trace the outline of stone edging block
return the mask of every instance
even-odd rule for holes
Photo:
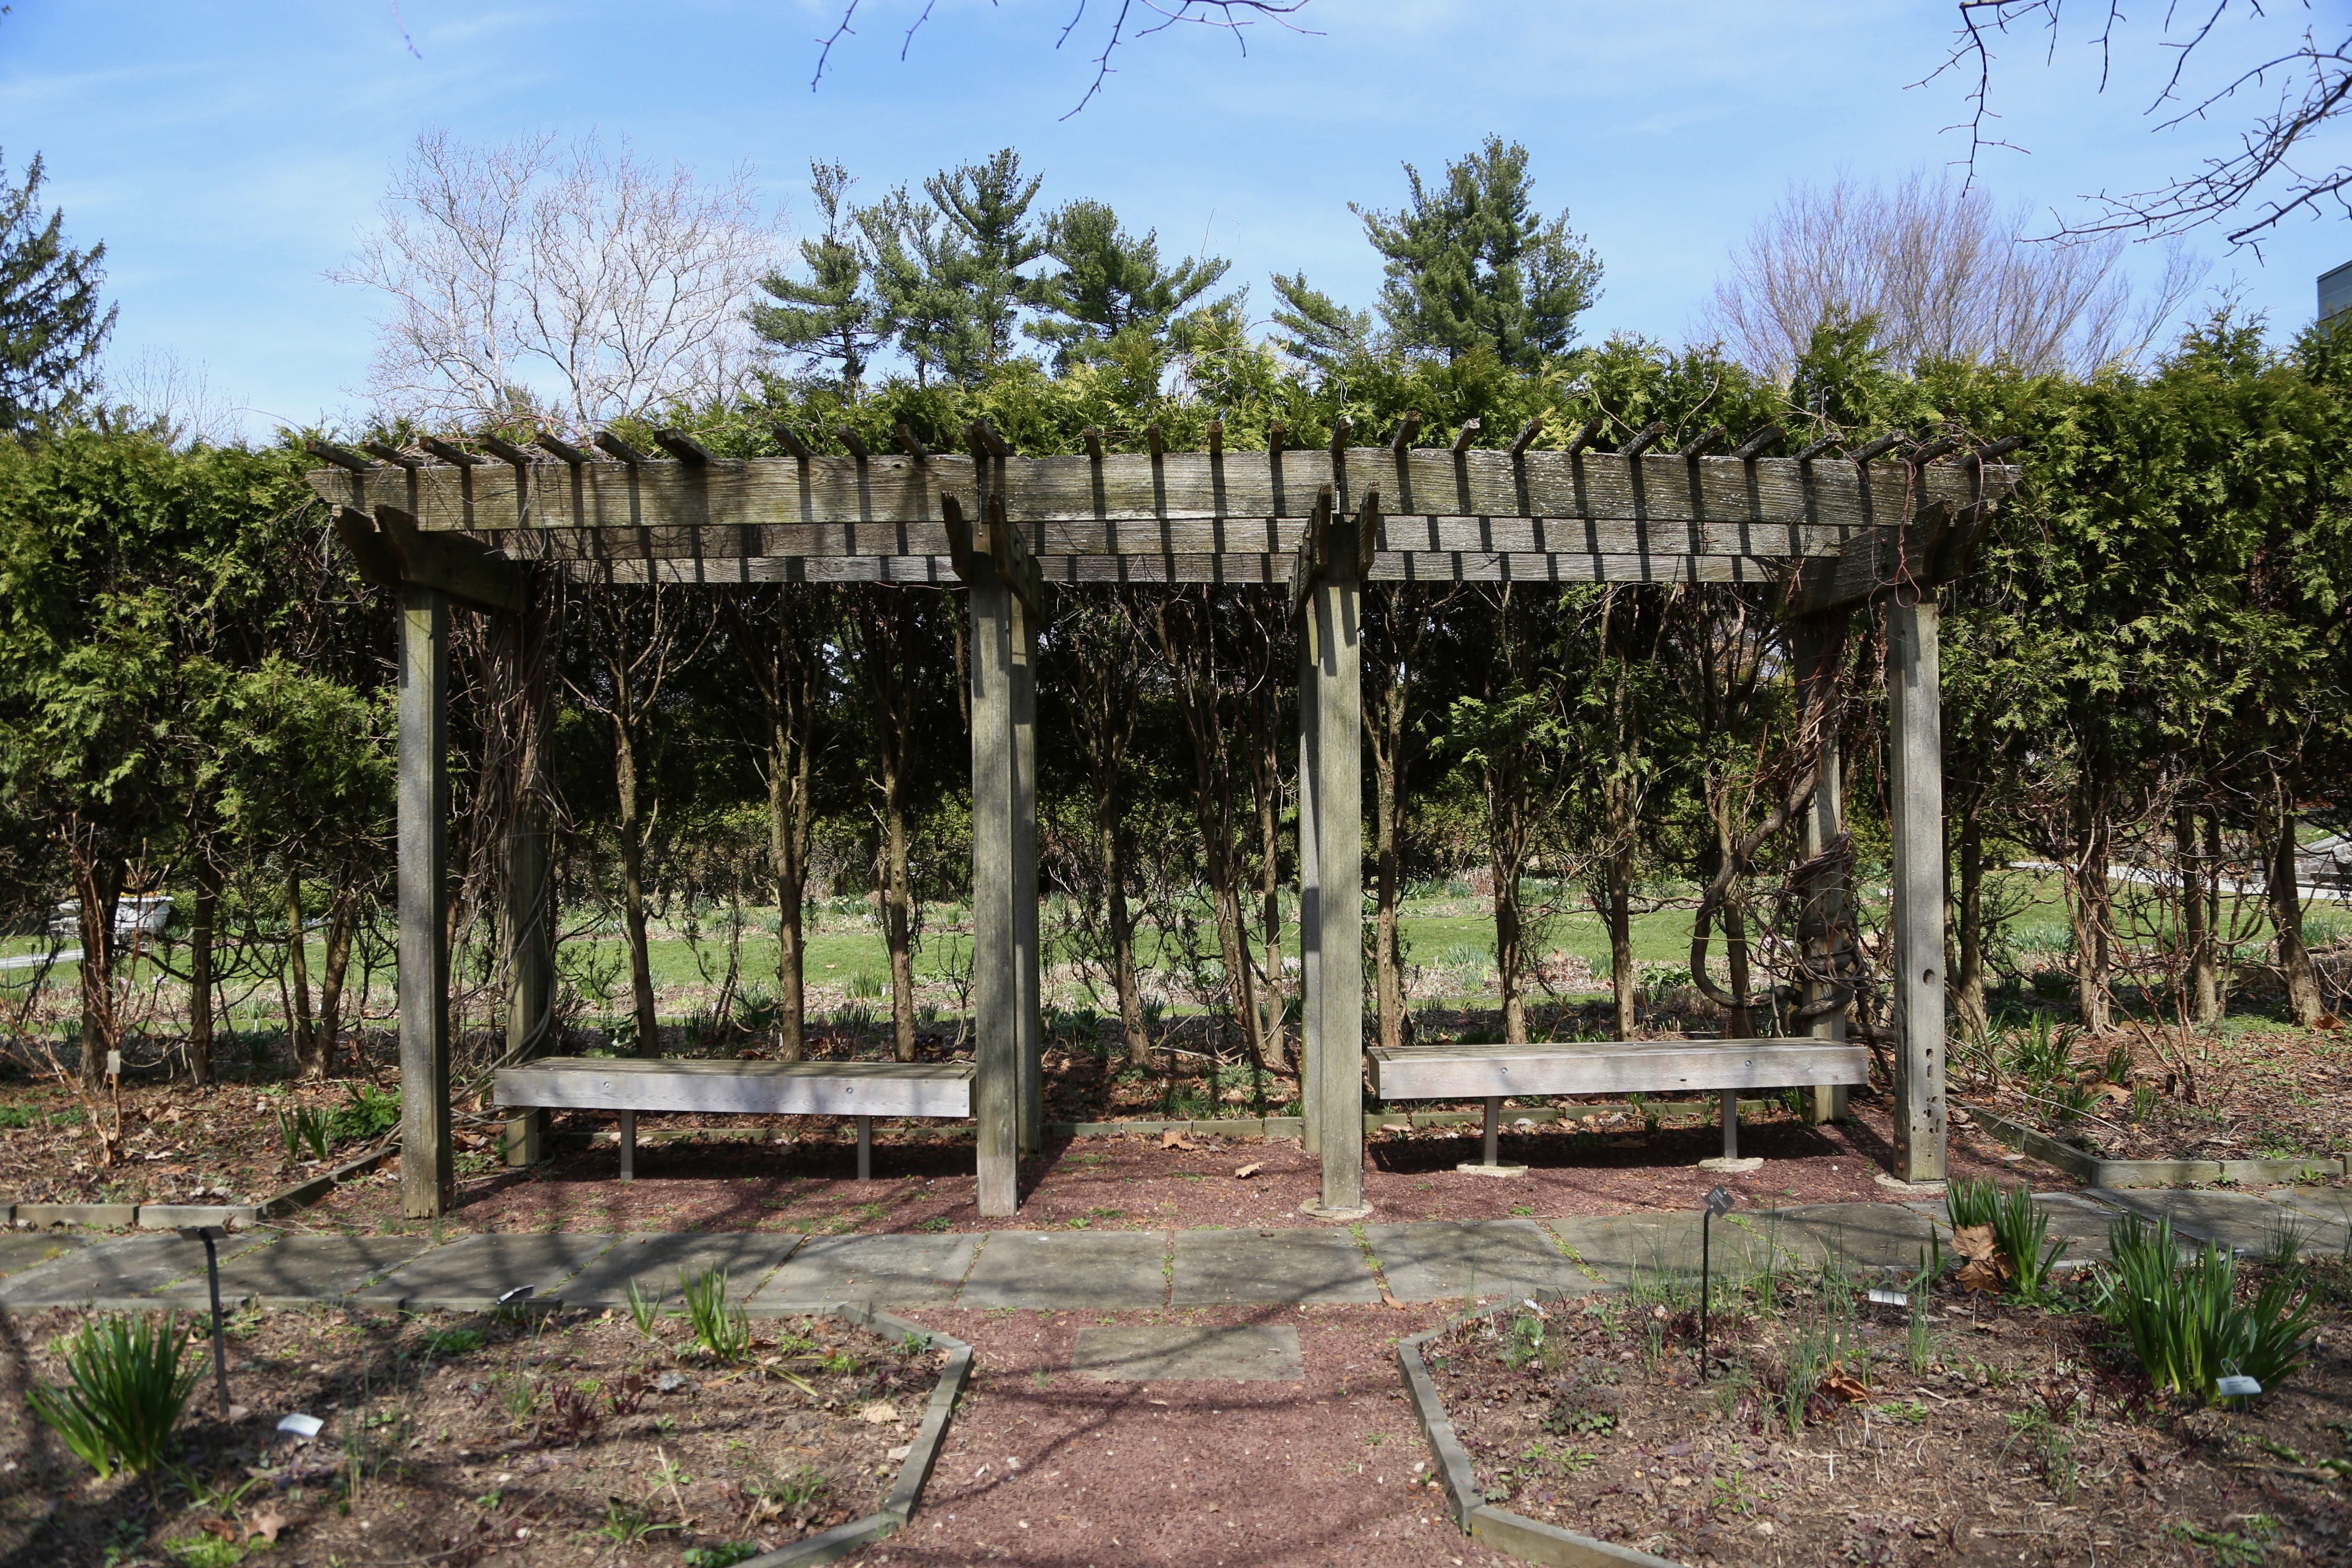
[[[835,1308],[832,1314],[870,1330],[894,1336],[918,1336],[929,1346],[945,1349],[949,1354],[898,1477],[878,1511],[745,1562],[740,1568],[809,1568],[835,1561],[902,1531],[913,1519],[945,1439],[949,1425],[970,1374],[973,1353],[968,1342],[861,1303]]]
[[[1421,1353],[1423,1345],[1464,1321],[1493,1313],[1465,1316],[1398,1342],[1397,1359],[1413,1412],[1431,1447],[1457,1523],[1465,1533],[1498,1551],[1551,1568],[1681,1568],[1672,1561],[1614,1543],[1599,1541],[1483,1502],[1471,1463],[1454,1429]]]
[[[2282,1185],[2338,1178],[2346,1173],[2346,1161],[2332,1156],[2288,1160],[2108,1160],[2089,1154],[1996,1112],[1973,1106],[1961,1107],[1998,1141],[2053,1166],[2094,1188],[2139,1188],[2208,1184]]]

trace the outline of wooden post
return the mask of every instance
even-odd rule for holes
[[[1015,594],[1008,596],[1012,621],[1010,685],[1013,782],[1010,893],[1013,927],[1013,979],[1017,989],[1016,1023],[1019,1033],[1016,1055],[1020,1077],[1018,1148],[1024,1156],[1041,1151],[1044,1119],[1042,1072],[1042,1029],[1034,716],[1037,618]]]
[[[397,849],[398,958],[397,990],[402,1101],[401,1192],[404,1218],[434,1218],[447,1213],[454,1196],[449,1089],[448,963],[446,921],[448,781],[446,768],[447,600],[436,590],[406,584],[400,591],[402,615],[398,699]]]
[[[1362,823],[1360,665],[1361,630],[1357,525],[1352,517],[1333,517],[1328,562],[1311,594],[1303,630],[1312,643],[1314,686],[1300,700],[1316,707],[1312,813],[1316,847],[1315,965],[1318,995],[1313,1016],[1315,1079],[1322,1176],[1320,1202],[1308,1211],[1328,1218],[1360,1217],[1363,1213],[1362,988]]]
[[[970,595],[973,832],[972,997],[976,1041],[972,1107],[976,1126],[979,1214],[992,1218],[1011,1216],[1018,1205],[1020,987],[1015,976],[1017,942],[1013,897],[1014,843],[1013,821],[1015,740],[1013,721],[1013,593],[991,564],[976,566]]]
[[[1320,972],[1319,901],[1316,791],[1318,700],[1315,644],[1311,630],[1302,625],[1299,638],[1299,762],[1297,787],[1301,1000],[1301,1051],[1299,1067],[1303,1152],[1320,1152],[1318,1071],[1321,1059],[1320,1009],[1323,988]]]
[[[1840,610],[1798,619],[1792,628],[1801,724],[1818,722],[1819,780],[1811,805],[1801,822],[1801,854],[1809,863],[1817,860],[1841,841],[1843,831],[1842,763],[1838,715],[1832,706],[1843,654],[1848,612]],[[1801,941],[1808,966],[1820,973],[1830,973],[1843,942],[1846,903],[1845,861],[1818,869],[1806,889]],[[1843,1119],[1847,1109],[1846,1085],[1815,1086],[1805,1091],[1807,1120],[1816,1125]],[[1813,1019],[1806,1030],[1812,1037],[1842,1045],[1846,1039],[1845,1010],[1842,1007]],[[1803,998],[1809,1005],[1823,1000],[1835,987],[1822,982],[1807,982]]]
[[[1906,585],[1886,603],[1890,811],[1894,864],[1892,920],[1895,1016],[1898,1038],[1893,1123],[1897,1179],[1909,1184],[1940,1183],[1946,1178],[1945,875],[1939,724],[1938,608],[1933,590]]]

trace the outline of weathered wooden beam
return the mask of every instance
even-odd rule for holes
[[[532,443],[575,468],[593,470],[600,461],[592,451],[576,447],[549,432],[541,431],[534,436]]]
[[[1933,589],[1905,588],[1885,603],[1889,823],[1893,852],[1891,928],[1893,956],[1891,983],[1897,1039],[1892,1121],[1897,1180],[1916,1184],[1942,1183],[1947,1173],[1945,929],[1946,867],[1939,712],[1939,615]]]
[[[1018,1096],[1018,1147],[1024,1156],[1041,1152],[1044,1129],[1043,1051],[1035,718],[1037,636],[1041,615],[1022,594],[1015,594],[1012,605],[1009,725],[1011,736],[1012,794],[1009,899],[1012,907]]]
[[[465,468],[477,467],[487,460],[478,455],[469,452],[435,437],[426,436],[420,438],[419,444],[430,454],[444,462]]]
[[[1809,465],[1799,460],[1566,452],[1418,449],[1401,455],[1383,447],[1346,449],[1338,464],[1322,449],[1266,454],[1229,452],[1213,461],[1205,454],[1073,456],[1004,459],[1001,486],[1018,524],[1187,518],[1303,517],[1317,487],[1349,473],[1381,475],[1386,504],[1394,514],[1885,527],[1933,500],[1974,503],[1979,479],[1970,464],[1937,464],[1914,476],[1904,463]],[[535,487],[527,510],[516,503],[517,469],[432,465],[413,472],[377,468],[311,476],[322,497],[370,510],[379,501],[414,512],[426,530],[488,531],[522,525],[551,534],[580,527],[651,528],[937,523],[939,489],[973,490],[976,467],[964,454],[932,454],[921,465],[906,457],[716,459],[705,464],[654,462],[634,469],[573,453],[581,461],[570,485]],[[2014,468],[1984,465],[1983,496],[1997,500],[2015,483]]]
[[[1326,571],[1329,558],[1328,538],[1334,501],[1334,490],[1327,484],[1317,490],[1314,508],[1300,533],[1289,576],[1290,592],[1287,615],[1294,623],[1302,616],[1314,585]]]
[[[425,459],[380,440],[370,439],[362,443],[363,450],[384,462],[404,469],[413,471],[425,468]]]
[[[1284,450],[1285,424],[1280,418],[1269,419],[1267,437],[1267,450],[1270,458],[1277,458]]]
[[[1772,424],[1757,432],[1729,454],[1732,458],[1743,463],[1756,459],[1783,438],[1784,429],[1780,424]]]
[[[1794,455],[1790,461],[1797,464],[1809,463],[1823,456],[1835,452],[1841,443],[1838,437],[1823,437],[1806,447]]]
[[[1901,445],[1907,437],[1900,432],[1888,432],[1847,454],[1848,460],[1857,463],[1866,463]]]
[[[1156,463],[1165,458],[1166,451],[1162,432],[1159,421],[1150,421],[1146,427],[1147,447],[1150,457]]]
[[[373,473],[379,466],[370,459],[339,446],[313,437],[305,442],[306,450],[351,473],[365,475]],[[319,478],[313,476],[313,487],[330,500],[337,499],[320,487]]]
[[[1509,448],[1508,456],[1515,462],[1523,458],[1543,427],[1545,417],[1541,413],[1526,423],[1515,437]]]
[[[1801,616],[1868,603],[1907,583],[1932,585],[1941,581],[1939,551],[1952,524],[1953,510],[1940,502],[1898,531],[1869,531],[1848,541],[1834,557],[1805,561],[1784,605],[1784,616]]]
[[[919,465],[926,462],[931,454],[905,421],[898,421],[896,426],[895,433],[901,448]]]
[[[972,1000],[976,1036],[972,1109],[976,1125],[978,1212],[985,1217],[1007,1217],[1017,1212],[1021,1083],[1019,1065],[1021,994],[1016,974],[1017,941],[1012,899],[1015,769],[1012,718],[1013,595],[1007,585],[986,571],[971,589],[969,677],[971,687],[972,826]]]
[[[1099,464],[1104,461],[1105,453],[1100,428],[1090,424],[1083,429],[1082,438],[1089,462]]]
[[[447,1214],[454,1202],[454,1166],[449,1096],[448,958],[446,920],[448,786],[446,738],[447,610],[445,595],[427,586],[402,588],[396,783],[397,1025],[401,1071],[401,1195],[404,1218],[436,1218]]]
[[[402,560],[368,514],[347,507],[338,507],[334,514],[334,523],[339,539],[349,552],[362,581],[372,586],[396,592],[402,585]]]
[[[1222,458],[1223,447],[1223,423],[1222,418],[1212,418],[1207,428],[1210,456],[1214,459]]]
[[[1727,435],[1727,428],[1720,424],[1710,427],[1680,448],[1677,455],[1694,460],[1703,456]]]
[[[1657,441],[1664,434],[1665,426],[1662,421],[1654,421],[1634,435],[1618,453],[1621,458],[1631,458],[1640,456]]]
[[[1564,449],[1565,455],[1572,458],[1592,447],[1604,426],[1604,420],[1598,416],[1588,419],[1570,438]]]
[[[1422,424],[1422,417],[1417,412],[1407,412],[1402,417],[1398,429],[1389,445],[1391,450],[1401,456],[1412,449],[1413,437]]]
[[[493,548],[466,536],[421,531],[411,516],[396,508],[379,505],[373,517],[382,535],[398,559],[403,583],[431,588],[473,608],[488,612],[520,613],[528,595],[523,567]]]
[[[838,437],[851,455],[851,461],[861,466],[869,460],[871,455],[870,450],[856,428],[845,426],[837,431]]]
[[[1374,553],[1367,581],[1504,582],[1738,583],[1777,587],[1785,585],[1786,568],[1775,561],[1727,556],[1520,553],[1498,552],[1381,552]],[[572,582],[614,584],[662,583],[719,586],[772,583],[882,583],[955,588],[969,583],[945,552],[934,556],[783,557],[578,561],[558,563],[560,574]],[[1063,555],[1036,560],[1040,584],[1094,586],[1193,583],[1288,587],[1297,568],[1297,559],[1275,555],[1176,554],[1169,555]]]
[[[655,431],[655,441],[679,461],[705,465],[713,460],[713,454],[689,435],[675,428],[664,427]]]
[[[1337,416],[1333,419],[1328,450],[1336,468],[1344,464],[1347,451],[1347,438],[1351,430],[1350,422],[1343,416]]]
[[[1316,837],[1317,900],[1311,917],[1318,930],[1315,1078],[1301,1092],[1317,1096],[1321,1182],[1319,1199],[1307,1212],[1330,1221],[1349,1222],[1369,1213],[1363,1200],[1362,952],[1361,596],[1354,520],[1333,520],[1326,565],[1310,597],[1302,635],[1312,647],[1311,685],[1299,698],[1317,706],[1311,826]]]
[[[1469,450],[1482,427],[1482,421],[1476,417],[1465,422],[1455,436],[1450,448],[1457,456]]]
[[[494,435],[486,435],[478,438],[485,448],[497,458],[519,468],[530,468],[536,461],[531,453]]]
[[[632,468],[641,467],[651,461],[648,456],[639,451],[623,438],[610,430],[599,429],[593,433],[592,439],[594,446],[623,464]]]
[[[804,463],[814,456],[814,450],[791,426],[779,423],[772,426],[772,433],[774,439],[794,460]]]

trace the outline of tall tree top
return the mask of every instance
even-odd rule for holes
[[[43,161],[36,154],[20,186],[10,186],[0,173],[0,426],[21,432],[87,396],[98,384],[97,359],[116,321],[116,309],[100,307],[104,245],[76,251],[62,237],[62,212],[43,212],[37,197],[45,177]]]
[[[1443,184],[1428,184],[1415,167],[1406,164],[1410,204],[1393,214],[1351,205],[1388,264],[1379,309],[1391,331],[1402,345],[1454,358],[1475,346],[1486,345],[1507,364],[1529,369],[1569,348],[1576,337],[1576,318],[1598,299],[1601,264],[1581,237],[1569,231],[1566,213],[1548,220],[1534,207],[1526,147],[1490,135],[1481,151],[1447,165]]]

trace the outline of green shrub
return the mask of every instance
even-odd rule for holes
[[[27,1399],[37,1417],[58,1432],[69,1449],[106,1479],[119,1468],[135,1472],[150,1469],[164,1458],[171,1434],[202,1371],[202,1361],[185,1356],[190,1336],[176,1316],[144,1321],[111,1314],[86,1324],[75,1336],[67,1356],[70,1383],[61,1389],[35,1384]]]
[[[432,1331],[425,1339],[425,1348],[429,1356],[446,1358],[469,1353],[481,1348],[486,1342],[485,1335],[479,1330],[454,1328]]]
[[[332,1131],[332,1120],[327,1112],[314,1107],[298,1106],[290,1113],[282,1110],[275,1114],[289,1162],[300,1160],[304,1147],[309,1149],[312,1159],[324,1160],[327,1156]]]
[[[729,1303],[727,1276],[723,1270],[707,1268],[689,1278],[681,1269],[680,1285],[688,1321],[699,1345],[718,1361],[740,1360],[748,1350],[751,1337],[747,1314],[742,1307]]]
[[[2156,1389],[2212,1404],[2219,1378],[2230,1375],[2252,1376],[2266,1393],[2274,1389],[2300,1365],[2309,1347],[2313,1324],[2308,1296],[2297,1294],[2293,1279],[2284,1272],[2269,1277],[2251,1304],[2237,1300],[2237,1259],[2210,1244],[2184,1263],[2180,1261],[2168,1218],[2149,1226],[2136,1215],[2125,1215],[2110,1230],[2111,1266],[2103,1272],[2097,1305],[2105,1317],[2125,1332],[2142,1368]]]
[[[686,1568],[730,1568],[761,1554],[759,1547],[751,1542],[726,1542],[711,1545],[688,1548],[681,1556]]]
[[[373,1140],[398,1127],[401,1120],[400,1096],[397,1091],[383,1091],[363,1084],[357,1088],[352,1100],[331,1115],[329,1127],[336,1142]]]

